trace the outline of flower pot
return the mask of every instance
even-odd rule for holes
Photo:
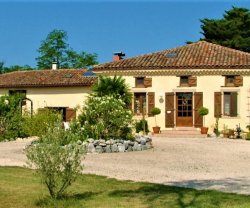
[[[208,130],[208,127],[201,127],[201,134],[207,134]]]
[[[156,126],[157,127],[153,127],[153,131],[155,134],[159,134],[160,131],[160,127]]]

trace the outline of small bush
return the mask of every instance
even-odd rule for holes
[[[246,135],[246,140],[250,140],[250,133],[249,131]]]
[[[60,122],[62,122],[62,118],[60,114],[57,112],[47,109],[43,109],[43,111],[39,111],[35,114],[32,116],[28,114],[24,115],[23,125],[23,129],[26,134],[30,136],[37,136],[41,139],[42,135],[46,134],[51,127],[52,129]]]
[[[152,107],[151,113],[153,116],[158,115],[162,112],[161,111],[159,108],[155,107],[153,109]]]
[[[41,177],[42,181],[47,187],[52,198],[57,198],[61,197],[69,185],[70,186],[74,181],[82,169],[81,162],[81,157],[84,153],[83,146],[79,145],[75,142],[70,142],[73,140],[70,131],[64,131],[59,124],[59,126],[53,129],[49,129],[47,133],[41,137],[42,139],[38,144],[32,145],[26,149],[26,154],[29,161],[29,167],[36,167],[37,171]]]
[[[148,125],[147,121],[144,119],[140,119],[142,120],[138,121],[135,123],[136,133],[143,132],[148,133],[149,132]]]

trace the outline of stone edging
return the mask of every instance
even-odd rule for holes
[[[106,141],[101,139],[99,140],[95,140],[91,138],[87,139],[86,147],[87,153],[104,153],[121,152],[140,151],[150,149],[153,147],[152,144],[152,138],[148,136],[141,136],[137,135],[134,141],[119,139],[111,139]]]

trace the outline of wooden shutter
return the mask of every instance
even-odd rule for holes
[[[66,108],[66,122],[70,122],[71,120],[76,118],[76,113],[75,109],[70,108]]]
[[[188,85],[191,87],[197,86],[197,77],[193,76],[189,76],[188,79]]]
[[[214,95],[214,117],[219,118],[217,117],[221,117],[222,114],[221,109],[221,104],[222,106],[221,101],[221,92],[215,92]]]
[[[175,126],[174,119],[175,108],[174,105],[174,97],[175,97],[174,93],[166,93],[165,96],[165,124],[167,128],[173,128]]]
[[[234,82],[234,86],[239,87],[239,86],[243,86],[243,77],[239,75],[238,75],[236,76],[235,77]]]
[[[203,118],[200,114],[199,116],[198,109],[203,106],[203,93],[201,92],[195,92],[194,95],[194,126],[197,127],[202,127],[203,125]]]
[[[230,116],[235,117],[237,117],[237,92],[231,92],[230,95]]]
[[[148,116],[153,116],[151,113],[152,108],[156,107],[155,106],[155,93],[153,92],[148,92]]]
[[[145,77],[144,80],[144,86],[147,87],[152,87],[152,78],[149,78]]]

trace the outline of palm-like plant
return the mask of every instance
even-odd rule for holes
[[[128,85],[126,84],[125,79],[120,76],[116,76],[112,77],[100,76],[98,81],[97,83],[93,85],[92,89],[96,96],[99,96],[112,95],[118,98],[119,97],[125,102],[126,106],[130,106],[132,99],[132,94],[129,89]]]

